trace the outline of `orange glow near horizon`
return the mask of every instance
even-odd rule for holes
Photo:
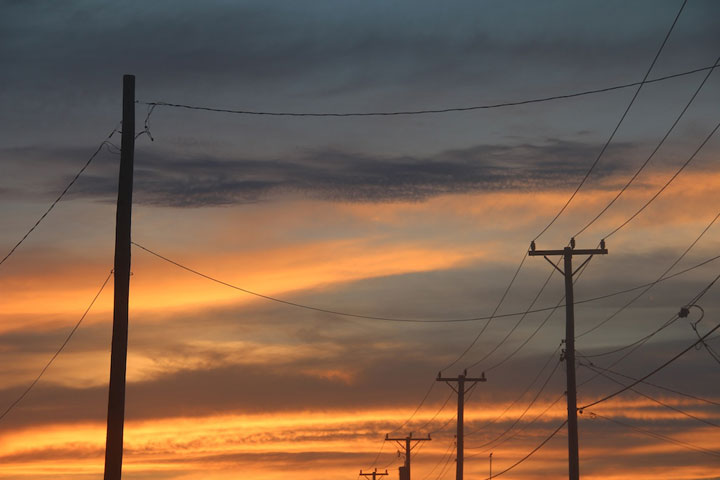
[[[128,479],[169,478],[176,480],[227,480],[243,476],[257,480],[353,478],[359,468],[370,468],[384,435],[405,420],[415,406],[402,404],[392,398],[374,399],[376,406],[353,409],[347,390],[381,369],[364,371],[363,355],[382,355],[382,370],[400,369],[389,360],[401,341],[386,339],[385,326],[332,322],[295,325],[292,312],[279,314],[286,323],[278,327],[251,309],[267,301],[206,280],[134,247],[131,286],[131,310],[138,344],[147,347],[147,331],[157,334],[158,350],[138,348],[128,355],[128,385],[158,383],[156,395],[166,394],[160,381],[212,370],[261,372],[289,369],[299,385],[328,385],[338,390],[339,406],[298,408],[291,393],[280,395],[293,409],[252,413],[224,406],[213,412],[126,420],[124,466]],[[144,206],[135,241],[192,269],[261,294],[291,300],[298,294],[338,291],[354,282],[428,272],[437,273],[479,264],[511,271],[541,219],[545,219],[567,200],[567,191],[549,190],[528,192],[499,191],[439,196],[426,201],[377,204],[330,203],[312,200],[211,210],[204,225],[195,225],[206,213],[195,209],[188,218],[161,216],[162,228],[153,228],[152,207]],[[69,330],[96,292],[108,266],[96,257],[98,245],[87,245],[90,261],[71,256],[48,264],[40,257],[29,260],[29,270],[10,269],[0,280],[3,293],[0,332],[19,336]],[[91,421],[64,422],[59,419],[0,429],[0,480],[96,479],[102,473],[105,424]],[[587,411],[581,418],[581,458],[587,462],[582,478],[621,480],[642,478],[664,480],[717,478],[712,461],[692,464],[701,454],[595,418]],[[683,246],[713,218],[720,203],[720,172],[684,172],[657,203],[612,240],[614,251]],[[487,456],[492,450],[496,474],[523,457],[565,418],[563,401],[506,443],[481,446],[524,413],[524,421],[540,415],[549,405],[548,394],[525,413],[526,399],[508,409],[503,420],[480,427],[505,412],[509,399],[467,406],[466,418],[478,431],[466,439],[466,478],[486,478]],[[710,427],[693,425],[680,413],[662,409],[649,400],[627,394],[596,407],[596,413],[633,424],[667,426],[666,436],[720,452],[720,435]],[[105,341],[93,336],[84,349],[67,348],[40,383],[50,389],[102,389],[106,384],[110,358]],[[453,459],[444,455],[452,441],[453,400],[439,415],[434,396],[404,428],[423,436],[427,426],[451,425],[420,450],[413,466],[416,480],[452,479]],[[12,360],[0,378],[12,396],[35,376],[64,332],[57,338],[42,338],[26,352],[12,345],[0,352]],[[566,476],[566,437],[563,429],[541,452],[505,478],[536,480]],[[393,325],[395,334],[410,346],[420,360],[438,343],[455,333],[467,344],[482,323],[436,327]],[[669,177],[667,172],[647,174],[620,199],[624,207],[610,210],[581,240],[589,242],[621,222]],[[614,196],[619,178],[606,178],[582,191],[556,230],[567,234],[566,226],[585,222]],[[112,304],[112,279],[82,327],[109,333]],[[235,335],[207,331],[222,321],[199,313],[231,306],[248,307],[250,319],[234,320]],[[706,421],[718,419],[703,403],[659,394],[661,400]],[[385,445],[377,466],[389,464],[394,479],[398,462],[394,445]],[[170,321],[183,315],[199,323],[190,333]],[[702,241],[707,252],[718,249],[717,228]],[[464,287],[475,296],[484,287],[471,278]],[[381,310],[380,300],[369,297],[364,305]],[[300,330],[290,339],[281,338],[292,326]],[[25,414],[43,413],[42,406],[30,406]],[[351,343],[355,357],[340,360]],[[219,374],[219,385],[239,381]],[[311,225],[299,233],[287,226]],[[352,233],[347,223],[369,233]],[[493,332],[500,339],[507,322]],[[648,237],[642,247],[635,246],[638,237]],[[323,223],[329,218],[342,219],[332,226]],[[247,225],[264,227],[246,232]],[[228,223],[228,211],[238,216]],[[511,312],[521,307],[503,304]],[[673,200],[682,191],[683,203]],[[643,460],[633,466],[633,455]]]

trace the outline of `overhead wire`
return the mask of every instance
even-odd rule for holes
[[[705,138],[693,153],[660,189],[644,204],[634,213],[620,225],[608,233],[603,238],[607,239],[623,228],[634,219],[652,203],[657,199],[660,195],[694,159],[706,144],[714,135],[720,127],[720,121]]]
[[[606,206],[594,217],[578,231],[572,236],[576,238],[585,231],[603,215],[618,199],[626,191],[648,164],[663,145],[685,114],[700,92],[720,61],[720,57],[718,57],[715,62],[712,69],[709,70],[673,123],[647,158],[636,171],[633,175]]]
[[[544,312],[561,308],[565,304],[560,304],[550,307],[545,307],[517,312],[487,316],[450,319],[419,319],[365,315],[306,305],[263,294],[238,286],[201,272],[161,254],[133,241],[133,245],[150,254],[164,261],[193,274],[213,282],[247,294],[293,307],[341,316],[371,320],[414,323],[454,323],[480,321],[495,318],[504,318],[518,316],[533,313]],[[590,298],[577,300],[575,304],[587,303],[605,299],[620,295],[644,288],[653,283],[651,282],[633,287]],[[660,281],[666,281],[706,265],[720,259],[720,255],[716,255],[688,268],[667,276]]]
[[[448,369],[459,362],[474,346],[486,330],[493,319],[497,318],[497,313],[518,276],[528,256],[527,252],[525,252],[508,285],[505,289],[499,301],[494,309],[492,314],[488,317],[486,322],[478,333],[470,343],[452,362],[441,369],[441,372]]]
[[[720,356],[706,341],[702,340],[700,345],[697,347],[703,347],[710,356],[715,362],[720,364]],[[704,317],[705,315],[704,309],[698,305],[690,305],[686,308],[695,307],[701,310],[702,314],[701,318],[696,321],[691,321],[689,322],[692,329],[696,336],[700,339],[701,335],[698,330],[697,326]]]
[[[106,144],[112,145],[109,141],[118,130],[120,126],[116,126],[91,155],[53,202],[49,206],[30,228],[0,261],[0,265],[6,262],[34,231],[55,207],[64,197],[101,151]]]
[[[555,398],[555,400],[546,406],[545,409],[528,422],[518,427],[515,432],[501,440],[497,441],[492,447],[482,449],[480,452],[470,455],[466,458],[476,457],[484,453],[496,448],[519,435],[523,431],[543,417],[553,407],[562,399],[565,398],[565,391],[562,394]]]
[[[485,423],[478,427],[474,432],[470,432],[465,435],[469,436],[478,433],[482,430],[495,423],[499,420],[504,417],[507,412],[518,402],[519,402],[538,380],[542,375],[542,374],[553,359],[556,358],[556,355],[559,350],[562,342],[552,353],[538,371],[536,375],[522,392],[509,404],[506,407],[499,415],[492,420]],[[544,385],[540,390],[541,392]]]
[[[453,392],[450,392],[443,403],[442,403],[440,407],[432,417],[427,421],[423,424],[417,427],[417,430],[422,431],[432,423],[446,407],[450,400],[453,396]]]
[[[434,388],[436,382],[435,382],[433,378],[433,381],[430,385],[418,406],[416,408],[410,416],[399,426],[390,432],[395,432],[400,430],[408,424],[413,419],[425,402]]]
[[[692,344],[644,376],[628,385],[612,393],[606,395],[599,399],[577,408],[581,412],[585,409],[606,401],[611,399],[620,394],[635,386],[668,366],[689,351],[708,337],[713,333],[720,328],[720,324],[719,324],[706,333],[703,337]]]
[[[544,310],[550,310],[549,314],[523,342],[501,360],[486,368],[485,371],[491,371],[505,363],[511,359],[529,343],[535,336],[547,323],[561,305],[565,298],[564,294],[558,301],[556,305]],[[528,309],[526,310],[525,315],[531,312],[531,308],[544,290],[555,271],[558,270],[558,266],[562,258],[559,258],[555,264],[553,269]],[[577,275],[573,280],[573,285],[577,282],[585,271],[591,258],[581,266]],[[467,367],[472,368],[478,365],[485,357]],[[520,322],[518,322],[512,330],[516,329]],[[507,340],[508,336],[503,341]]]
[[[272,111],[241,109],[222,108],[158,101],[136,101],[136,103],[148,106],[163,107],[231,114],[255,116],[302,117],[357,117],[380,116],[402,116],[436,114],[503,108],[567,99],[602,93],[655,83],[686,76],[712,69],[714,66],[706,66],[642,81],[628,83],[565,94],[542,97],[531,99],[510,101],[463,107],[454,107],[397,111],[356,112],[308,112]]]
[[[676,313],[654,331],[638,340],[627,345],[608,351],[600,353],[588,355],[581,355],[585,358],[590,358],[609,355],[615,353],[634,347],[632,350],[615,361],[612,365],[614,365],[618,363],[658,333],[671,325],[680,318],[679,313]],[[718,275],[693,298],[688,304],[693,304],[703,297],[712,286],[720,279],[720,275]]]
[[[688,254],[720,217],[720,212],[718,212],[712,220],[707,225],[687,248],[683,252],[677,259],[672,262],[670,266],[666,268],[660,276],[658,276],[656,281],[651,283],[637,295],[630,300],[612,314],[602,321],[590,328],[579,334],[574,338],[578,339],[596,330],[610,321],[631,305],[656,285],[661,280]]]
[[[504,437],[508,433],[521,421],[543,392],[545,388],[553,377],[561,363],[562,362],[558,361],[536,394],[520,415],[502,432],[494,438],[480,445],[471,448],[474,449],[479,449],[494,443]]]
[[[466,367],[469,369],[474,367],[492,355],[497,349],[501,347],[525,319],[546,288],[555,272],[554,268],[550,273],[541,287],[525,311],[518,320],[501,341],[496,344],[493,348],[486,352],[484,356]],[[488,320],[483,329],[473,340],[460,357],[455,362],[459,361],[476,343],[489,324],[491,320]],[[495,315],[500,305],[498,303],[498,306],[492,314]],[[516,272],[516,276],[522,266],[522,262]],[[526,251],[523,261],[529,256]]]
[[[533,239],[534,242],[549,229],[567,208],[585,183],[597,165],[615,136],[638,96],[650,73],[654,67],[670,36],[679,18],[687,3],[687,0],[683,1],[674,19],[661,44],[643,78],[643,80],[639,85],[608,139],[602,148],[594,161],[574,191],[563,206],[553,218]]]
[[[513,464],[509,467],[491,476],[486,478],[485,480],[490,480],[494,478],[498,477],[512,470],[521,464],[528,459],[544,446],[550,440],[567,424],[567,420],[565,420],[547,437],[538,445],[526,455],[522,458]]]
[[[595,412],[587,412],[592,416],[597,417],[610,422],[639,432],[649,436],[693,450],[708,455],[716,457],[720,457],[720,452],[713,451],[690,443],[678,440],[674,438],[646,430],[628,423],[626,423],[616,419],[604,416]]]
[[[652,332],[629,344],[611,350],[593,354],[588,354],[580,355],[584,358],[592,358],[611,355],[645,343],[648,340],[675,322],[680,317],[676,314],[675,314],[667,320],[659,327]]]
[[[444,462],[448,462],[447,458],[452,458],[452,451],[455,446],[455,439],[452,439],[448,447],[444,453],[441,458],[433,467],[421,480],[425,480],[430,477],[435,470]]]
[[[64,349],[90,311],[112,276],[114,270],[111,270],[92,300],[79,319],[70,331],[60,346],[47,362],[36,377],[26,388],[0,415],[0,421],[4,419],[29,393]]]
[[[666,403],[650,395],[631,387],[628,390],[651,401],[668,409],[676,412],[682,415],[708,425],[718,428],[720,428],[720,424],[711,421],[697,416],[674,406]],[[591,370],[597,373],[604,378],[620,386],[625,387],[628,385],[618,380],[599,370],[596,370],[591,363],[589,365],[581,363],[582,366]]]
[[[648,385],[658,389],[677,394],[692,399],[716,406],[720,406],[720,401],[715,401],[684,392],[644,380],[639,382],[642,384]],[[637,378],[606,368],[593,364],[592,368],[601,371],[630,380],[637,381]]]

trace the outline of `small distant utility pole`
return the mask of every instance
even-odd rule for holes
[[[387,476],[388,474],[387,470],[386,469],[384,473],[382,472],[377,472],[377,468],[376,468],[371,472],[363,472],[362,469],[361,469],[359,474],[367,479],[372,478],[372,480],[376,480],[377,475],[378,476]]]
[[[573,276],[595,255],[601,255],[608,254],[604,240],[601,241],[599,249],[575,249],[575,239],[571,238],[570,247],[566,247],[562,250],[536,250],[534,240],[531,244],[529,256],[542,256],[565,277],[566,328],[564,357],[566,364],[567,389],[568,441],[569,480],[579,480],[579,467],[576,384],[575,363],[574,305]],[[590,255],[575,271],[572,266],[572,259],[573,255]],[[549,260],[547,256],[564,256],[564,269],[558,268],[553,262]]]
[[[492,451],[489,455],[489,479],[492,479],[492,465],[493,453]]]
[[[412,437],[412,431],[408,436],[399,438],[390,438],[388,433],[386,436],[385,441],[395,441],[399,446],[405,450],[405,460],[404,464],[400,469],[400,480],[410,480],[411,466],[411,443],[414,442],[430,441],[431,439],[430,434],[425,438],[416,438]]]
[[[131,217],[135,128],[135,77],[131,75],[123,75],[123,104],[121,152],[117,207],[114,270],[114,306],[107,422],[104,480],[120,480],[122,472],[123,440],[125,401],[126,369],[128,330],[128,302],[129,294],[131,234]]]
[[[463,374],[458,375],[458,377],[451,378],[442,376],[440,371],[436,380],[445,382],[457,393],[458,399],[457,403],[458,407],[457,416],[457,440],[456,471],[456,480],[463,480],[464,448],[464,406],[465,394],[471,390],[478,382],[486,382],[484,371],[481,377],[477,378],[473,378],[467,377],[467,370],[464,370]],[[472,382],[472,386],[466,390],[465,387],[465,382]],[[457,382],[457,389],[450,384],[450,382]]]

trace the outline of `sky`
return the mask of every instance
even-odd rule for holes
[[[563,478],[567,473],[564,363],[560,356],[565,327],[562,278],[542,257],[525,257],[532,239],[540,249],[561,249],[574,234],[578,248],[594,248],[605,238],[609,254],[594,257],[575,277],[578,404],[582,406],[611,394],[688,350],[641,385],[582,411],[579,421],[581,475],[590,479],[718,479],[720,409],[718,336],[687,350],[720,322],[717,277],[720,267],[720,140],[717,136],[720,72],[709,71],[720,55],[720,2],[688,0],[647,78],[674,77],[633,87],[522,105],[415,115],[335,116],[250,115],[186,109],[154,103],[273,113],[357,113],[455,109],[567,95],[642,81],[682,5],[681,1],[414,2],[173,1],[137,2],[0,0],[0,256],[10,252],[92,156],[91,164],[0,269],[0,480],[93,479],[102,478],[112,322],[112,270],[123,73],[136,75],[136,129],[124,477],[131,480],[348,479],[376,468],[394,480],[403,461],[390,437],[432,436],[412,451],[413,479],[450,480],[454,474],[455,393],[435,376],[486,375],[465,400],[465,471],[468,478],[487,478],[491,452],[493,473],[509,479]],[[23,395],[82,318],[80,326],[30,391]],[[675,315],[704,291],[686,319]]]

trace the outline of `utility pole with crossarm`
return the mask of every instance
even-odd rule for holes
[[[403,447],[405,451],[405,460],[404,465],[400,469],[400,480],[410,480],[411,452],[411,442],[431,441],[430,434],[425,438],[416,438],[412,437],[412,431],[408,436],[399,438],[390,438],[388,433],[385,438],[386,441],[396,441],[402,449]]]
[[[536,250],[535,241],[531,242],[529,256],[542,256],[556,269],[564,276],[565,282],[566,325],[565,348],[563,354],[566,364],[567,390],[568,441],[569,480],[579,480],[579,453],[577,415],[575,360],[574,306],[573,277],[594,255],[603,255],[608,253],[604,240],[600,241],[600,249],[575,249],[575,239],[571,238],[570,246],[560,250]],[[573,255],[587,255],[588,257],[577,269],[573,271],[572,262]],[[553,262],[549,260],[548,256],[563,256],[564,262],[564,268],[560,269]]]
[[[377,472],[377,468],[376,468],[371,472],[363,472],[361,468],[359,475],[364,477],[368,480],[372,479],[373,480],[377,480],[376,476],[387,476],[388,474],[387,468],[384,473],[382,472]]]
[[[465,394],[471,390],[478,382],[485,382],[486,380],[484,373],[478,378],[467,377],[467,370],[464,370],[463,374],[458,375],[458,377],[442,377],[440,371],[436,380],[445,382],[457,393],[458,397],[457,426],[457,441],[456,472],[456,480],[463,480],[464,452],[464,406]],[[466,390],[465,385],[466,382],[472,382],[470,389]],[[457,382],[457,389],[450,384],[450,382]]]

